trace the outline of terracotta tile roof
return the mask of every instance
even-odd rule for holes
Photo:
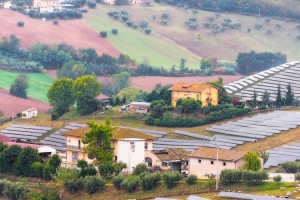
[[[20,146],[22,148],[30,147],[34,149],[39,149],[39,148],[43,146],[41,145],[27,143],[11,142],[10,142],[5,143],[9,146],[16,145]]]
[[[136,138],[140,139],[151,140],[155,138],[155,137],[142,132],[137,131],[127,128],[119,128],[113,136],[112,139],[116,140],[120,139],[129,138]]]
[[[88,127],[83,127],[78,129],[66,131],[61,134],[63,134],[67,136],[73,136],[82,138],[85,137],[85,133],[89,131],[91,129]]]
[[[166,161],[183,160],[188,160],[188,156],[189,152],[182,148],[168,148],[164,150],[153,150],[152,152],[162,161]]]
[[[104,94],[100,93],[100,95],[96,97],[98,100],[109,100],[110,98],[110,97]]]
[[[213,86],[208,84],[196,83],[177,83],[179,84],[175,84],[170,88],[167,90],[174,91],[179,91],[196,92],[201,92],[205,90],[210,88],[211,87],[215,87]]]
[[[189,157],[194,157],[208,159],[212,159],[216,160],[217,158],[217,149],[215,148],[203,147],[201,147],[196,150],[192,151],[189,155]],[[219,160],[230,161],[235,161],[239,160],[243,158],[245,154],[246,153],[242,151],[232,150],[219,149],[218,156],[219,154]]]

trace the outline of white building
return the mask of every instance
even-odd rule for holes
[[[130,108],[129,108],[131,113],[137,113],[146,114],[150,112],[150,109],[151,103],[147,102],[133,102],[129,104]]]
[[[129,174],[133,172],[134,168],[139,164],[144,163],[145,157],[145,139],[131,138],[126,138],[122,139],[117,140],[117,153],[116,158],[117,162],[121,162],[126,163],[127,167],[127,171]]]
[[[28,119],[34,117],[36,117],[38,113],[38,110],[35,108],[32,108],[22,111],[22,118],[24,118]]]

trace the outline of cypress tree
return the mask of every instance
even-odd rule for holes
[[[294,92],[293,94],[291,86],[292,85],[288,84],[286,94],[285,98],[286,96],[286,104],[287,106],[291,106],[294,100]]]
[[[276,99],[276,105],[277,107],[281,107],[282,106],[282,102],[281,89],[279,84],[278,83],[278,87]]]
[[[256,107],[257,107],[257,94],[255,90],[253,94],[253,100],[252,98],[253,105],[251,106]]]

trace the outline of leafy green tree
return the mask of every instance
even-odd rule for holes
[[[61,165],[62,161],[60,157],[56,154],[55,154],[53,155],[52,155],[48,162],[50,166],[54,167],[55,169],[59,167]]]
[[[167,90],[173,85],[169,85],[162,87],[152,90],[152,92],[148,93],[145,98],[146,101],[149,102],[155,101],[158,100],[164,100],[167,105],[171,105],[171,100],[172,96],[171,91]]]
[[[33,163],[40,161],[40,157],[37,150],[30,147],[27,147],[22,149],[13,167],[13,173],[17,176],[27,176],[27,177],[32,175],[31,167]]]
[[[73,86],[73,92],[75,96],[77,103],[77,110],[80,115],[85,115],[90,114],[96,110],[97,110],[98,106],[98,102],[95,98],[100,94],[101,84],[101,83],[96,80],[96,78],[90,75],[87,75],[80,77],[75,80]]]
[[[5,143],[0,142],[0,155],[7,147],[8,149],[8,145],[4,144]]]
[[[270,94],[266,91],[265,91],[262,97],[262,102],[264,105],[268,105],[270,102]]]
[[[27,91],[26,91],[28,87],[28,83],[27,78],[25,74],[19,74],[21,75],[17,76],[14,82],[11,86],[10,89],[10,93],[11,95],[16,96],[22,98],[27,98]]]
[[[62,78],[55,80],[55,81],[51,86],[48,91],[47,96],[51,105],[53,105],[55,110],[62,114],[68,111],[71,106],[75,103],[75,98],[73,92],[73,80],[69,78]]]
[[[151,103],[150,107],[151,111],[151,116],[155,118],[157,118],[161,117],[166,110],[166,108],[165,110],[166,105],[164,101],[165,100],[156,100],[152,102]]]
[[[20,155],[21,151],[22,150],[20,146],[16,145],[12,145],[4,150],[0,156],[0,172],[3,173],[11,173],[12,171],[13,166],[17,160],[18,156]]]
[[[117,93],[119,94],[114,95],[114,99],[115,98],[119,97],[119,100],[122,99],[122,103],[125,104],[125,103],[140,100],[144,100],[145,98],[146,93],[144,91],[137,89],[133,87],[130,87],[122,89]]]
[[[203,76],[204,75],[211,75],[213,70],[215,67],[211,61],[210,59],[202,59],[201,62],[200,66],[200,70]]]
[[[277,107],[281,107],[282,105],[282,99],[283,101],[281,94],[281,89],[279,83],[278,85],[276,99],[276,105]]]
[[[232,97],[229,96],[226,91],[223,84],[223,78],[220,77],[216,80],[211,82],[207,82],[210,84],[214,86],[219,89],[218,94],[218,103],[220,104],[227,103],[231,103]]]
[[[245,170],[258,171],[261,169],[261,162],[257,153],[258,152],[253,151],[252,152],[248,152],[244,157],[245,165],[244,163],[244,168]]]
[[[285,98],[286,102],[286,104],[285,102],[286,106],[291,106],[294,100],[294,92],[293,94],[291,86],[292,85],[288,84]]]
[[[122,73],[115,74],[111,76],[111,83],[112,93],[114,94],[118,93],[121,89],[125,88],[129,85],[130,81],[130,74],[127,72],[120,72]]]
[[[202,105],[200,101],[193,99],[180,99],[177,101],[176,108],[180,113],[186,114],[189,113],[194,113],[198,112],[201,108],[201,104]]]
[[[85,138],[83,138],[83,143],[88,145],[85,147],[85,151],[88,153],[88,157],[91,159],[95,159],[95,164],[97,164],[101,175],[105,175],[110,174],[111,170],[103,170],[106,169],[112,169],[113,173],[113,162],[114,150],[111,143],[111,139],[113,134],[113,130],[115,130],[115,127],[112,127],[109,119],[106,119],[106,120],[105,124],[99,124],[94,121],[91,121],[87,122],[88,125],[91,129],[86,134]],[[101,173],[102,170],[102,174]]]

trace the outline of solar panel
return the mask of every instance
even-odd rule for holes
[[[212,140],[215,138],[207,136],[193,133],[187,132],[185,131],[175,130],[174,133],[182,135],[191,137],[199,139],[208,140]]]

